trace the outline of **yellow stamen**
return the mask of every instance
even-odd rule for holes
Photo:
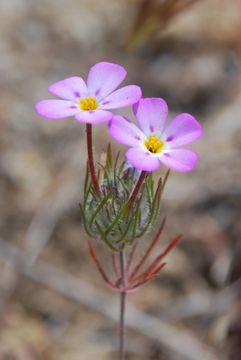
[[[144,141],[144,144],[148,150],[152,153],[161,153],[163,149],[164,145],[164,142],[160,140],[157,136],[153,136],[153,135],[148,138],[148,139]]]
[[[77,103],[81,110],[87,110],[85,111],[95,110],[99,107],[98,106],[96,99],[93,97],[88,97],[77,101]]]

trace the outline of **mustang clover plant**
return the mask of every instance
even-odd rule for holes
[[[79,122],[86,124],[86,139],[88,156],[83,199],[80,207],[85,229],[89,236],[88,246],[90,255],[104,281],[112,288],[120,292],[120,313],[119,360],[125,360],[124,331],[124,321],[126,294],[155,277],[166,264],[164,259],[180,239],[180,235],[176,236],[163,252],[157,254],[153,261],[146,266],[149,256],[153,252],[162,233],[165,223],[164,219],[140,260],[136,263],[135,256],[139,243],[138,239],[147,232],[152,230],[159,217],[161,198],[169,173],[170,169],[181,172],[191,171],[196,165],[199,156],[193,151],[182,147],[190,144],[202,136],[202,128],[192,115],[183,113],[175,117],[170,123],[165,126],[168,110],[166,102],[160,98],[141,98],[141,88],[135,85],[129,85],[117,90],[116,89],[126,76],[126,71],[122,66],[106,62],[101,62],[96,64],[90,69],[86,83],[81,77],[76,76],[54,83],[48,88],[49,92],[61,98],[56,100],[52,99],[39,101],[36,105],[36,112],[47,119],[59,119],[72,116]],[[110,135],[118,142],[129,147],[126,153],[126,159],[121,159],[119,154],[114,158],[110,145],[107,146],[105,164],[95,165],[93,154],[92,133],[92,125],[107,122]],[[93,241],[94,237],[98,242],[103,241],[109,252],[113,271],[110,276],[99,259]],[[137,120],[139,127],[127,119],[110,111],[118,108],[125,107],[133,104],[133,113]],[[156,185],[153,179],[152,172],[158,170],[161,165],[167,167],[166,176],[160,177]]]

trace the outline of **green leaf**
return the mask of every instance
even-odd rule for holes
[[[97,216],[101,211],[107,202],[110,198],[111,197],[111,193],[110,193],[106,195],[101,201],[95,210],[90,219],[89,222],[90,225],[88,226],[92,227],[93,221],[94,223],[95,219]]]
[[[105,233],[101,228],[100,224],[96,221],[96,226],[101,237],[101,238],[112,251],[118,251],[118,248],[117,248],[110,242],[109,241],[105,234]]]

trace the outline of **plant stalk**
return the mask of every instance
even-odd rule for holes
[[[127,293],[126,292],[122,290],[120,293],[120,309],[119,330],[119,351],[118,360],[125,360],[125,315],[126,301],[126,297]],[[119,252],[120,270],[121,280],[123,288],[127,287],[126,286],[125,262],[125,255],[123,250]]]

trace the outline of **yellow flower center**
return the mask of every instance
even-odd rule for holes
[[[144,144],[148,150],[152,153],[161,153],[161,150],[162,152],[164,146],[164,142],[160,140],[157,136],[153,136],[153,135],[148,138],[148,139],[144,141]]]
[[[98,106],[96,99],[93,97],[88,97],[77,101],[77,103],[80,109],[83,110],[89,111],[91,110],[95,110],[99,107]]]

